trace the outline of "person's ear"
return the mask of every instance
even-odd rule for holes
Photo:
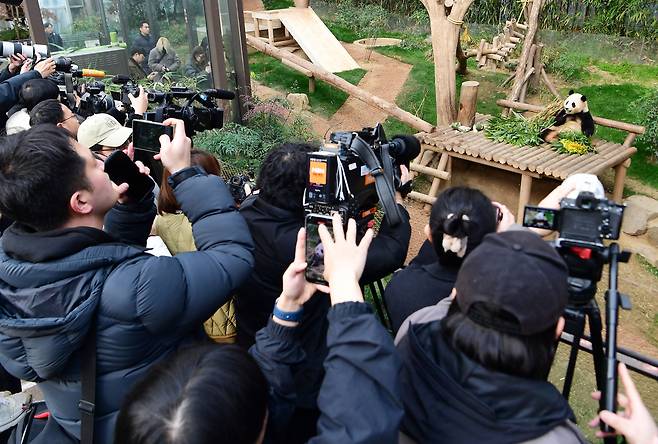
[[[77,215],[86,215],[92,213],[93,209],[93,205],[91,204],[91,200],[92,194],[87,190],[78,190],[71,196],[70,201],[70,207],[73,212]]]
[[[432,243],[433,243],[433,241],[431,231],[429,224],[426,224],[424,228],[424,233],[428,240]]]
[[[565,318],[562,316],[559,317],[556,328],[556,339],[559,339],[564,329],[565,323]]]

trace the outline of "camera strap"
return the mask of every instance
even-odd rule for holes
[[[355,153],[365,164],[374,178],[377,192],[389,224],[392,226],[398,225],[402,219],[399,208],[395,201],[395,192],[392,177],[392,164],[387,148],[382,151],[385,166],[383,169],[379,160],[370,146],[357,136],[350,147],[351,151]],[[391,177],[389,180],[389,173]]]

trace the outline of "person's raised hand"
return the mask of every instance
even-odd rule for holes
[[[308,282],[305,278],[305,272],[307,265],[305,258],[305,246],[306,236],[305,229],[301,228],[297,235],[294,260],[285,271],[283,277],[283,284],[281,296],[278,300],[277,306],[280,310],[288,312],[294,312],[300,309],[303,304],[318,290],[329,292],[326,287]]]
[[[320,225],[319,233],[324,249],[324,277],[329,284],[332,304],[351,301],[362,302],[363,298],[359,284],[359,280],[363,272],[369,247],[374,235],[373,231],[369,229],[359,244],[356,243],[356,223],[352,218],[348,222],[347,229],[345,233],[340,215],[335,213],[332,218],[334,240],[325,225]]]
[[[130,159],[134,161],[134,156],[135,152],[133,142],[130,142],[128,146],[123,151]]]
[[[181,170],[190,166],[191,150],[192,144],[190,138],[186,137],[184,122],[178,119],[168,119],[163,122],[164,125],[174,127],[173,140],[164,134],[160,136],[159,141],[161,146],[160,153],[155,155],[154,158],[162,161],[163,166],[169,170],[172,175]]]
[[[47,58],[47,59],[40,61],[36,64],[34,69],[41,74],[42,78],[46,78],[53,74],[56,68],[55,65],[55,61],[51,58]]]
[[[8,69],[10,73],[14,74],[19,71],[19,70],[24,63],[28,60],[26,57],[21,54],[14,54],[10,56],[9,61]]]
[[[143,115],[147,111],[148,107],[148,97],[142,86],[139,86],[139,92],[137,98],[131,94],[127,95],[130,101],[135,114]]]
[[[27,59],[22,65],[20,69],[20,74],[23,74],[29,72],[32,67],[33,63],[32,59]]]
[[[515,222],[515,218],[513,213],[504,205],[498,202],[492,202],[493,206],[497,209],[497,218],[498,216],[497,225],[497,232],[499,233],[508,230]]]
[[[614,428],[616,433],[624,435],[628,443],[633,444],[658,444],[658,430],[651,414],[643,403],[639,393],[636,388],[625,365],[619,362],[618,373],[624,387],[626,395],[618,394],[618,406],[624,408],[624,411],[616,413],[604,410],[600,412],[597,418],[590,422],[590,426],[594,427],[598,427],[601,421]],[[600,399],[602,393],[596,392],[591,396],[595,399]],[[597,437],[611,436],[600,431],[596,432]]]

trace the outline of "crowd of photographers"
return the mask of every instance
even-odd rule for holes
[[[0,143],[0,211],[3,228],[0,252],[0,352],[3,389],[21,390],[15,378],[38,383],[48,411],[32,421],[27,441],[38,443],[74,443],[86,440],[85,417],[93,417],[93,443],[321,443],[526,442],[540,444],[585,442],[567,401],[547,379],[564,324],[563,312],[568,300],[567,268],[561,256],[534,232],[515,225],[510,210],[476,190],[457,186],[444,191],[433,206],[425,232],[427,239],[417,256],[403,269],[412,231],[402,194],[394,196],[401,220],[392,225],[385,214],[375,236],[371,228],[358,237],[356,222],[333,215],[330,226],[320,225],[326,285],[307,283],[303,201],[308,175],[307,155],[319,147],[289,142],[269,152],[257,177],[257,191],[238,206],[220,175],[220,165],[212,155],[193,149],[183,121],[170,118],[163,123],[173,128],[173,137],[161,136],[158,158],[165,169],[160,185],[139,200],[130,197],[128,183],[112,183],[104,170],[106,157],[119,150],[134,158],[130,121],[146,112],[146,93],[131,97],[132,112],[101,113],[82,119],[60,100],[59,89],[47,78],[55,69],[53,60],[40,61],[31,72],[19,56],[0,75],[0,115],[15,119]],[[658,431],[623,365],[619,368],[626,394],[618,399],[625,413],[601,412],[592,425],[604,420],[634,444],[658,444]],[[395,272],[384,293],[396,339],[382,326],[363,297],[363,286]],[[236,344],[219,344],[210,340],[203,327],[205,321],[228,323],[234,310],[237,323]],[[574,190],[573,180],[557,188],[542,204],[552,206]],[[160,237],[171,254],[155,256],[146,247],[150,233]],[[21,442],[21,427],[7,430],[4,437]],[[400,189],[408,182],[408,171],[401,166]],[[92,368],[92,399],[89,395],[89,361]],[[143,175],[151,173],[145,165],[135,162]]]

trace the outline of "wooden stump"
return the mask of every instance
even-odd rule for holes
[[[474,123],[477,106],[477,97],[479,85],[479,82],[473,81],[467,81],[462,83],[461,88],[459,107],[457,120],[462,126],[472,127]]]
[[[535,90],[539,88],[541,79],[541,73],[543,65],[542,62],[542,56],[544,45],[542,44],[536,44],[536,50],[534,54],[534,61],[533,65],[535,70],[530,80],[530,86],[535,89]]]

